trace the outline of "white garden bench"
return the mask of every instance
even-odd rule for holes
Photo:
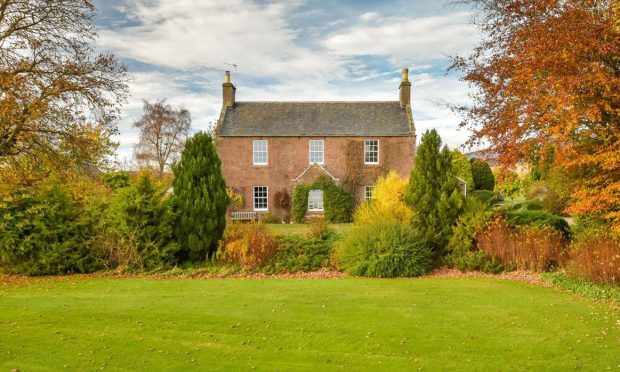
[[[232,220],[236,220],[240,221],[245,220],[256,220],[257,216],[256,212],[232,212]]]

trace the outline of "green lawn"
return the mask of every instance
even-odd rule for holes
[[[606,303],[597,303],[551,289],[519,283],[482,278],[389,280],[369,279],[312,280],[282,279],[100,279],[73,277],[66,281],[48,280],[22,287],[0,288],[0,370],[91,370],[103,368],[110,370],[177,370],[181,369],[214,370],[351,370],[489,370],[508,369],[551,370],[620,368],[620,347],[619,310]]]
[[[275,235],[301,235],[309,233],[309,226],[306,224],[266,224],[267,229]],[[341,233],[345,233],[351,230],[355,226],[351,223],[344,223],[342,224],[330,224],[329,226],[335,231]]]

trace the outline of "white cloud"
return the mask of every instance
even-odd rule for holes
[[[359,18],[362,20],[367,22],[379,20],[381,17],[382,16],[378,13],[376,12],[365,12],[367,13],[363,13]]]
[[[224,62],[236,63],[244,73],[265,77],[281,76],[285,77],[304,76],[319,79],[326,79],[342,73],[340,59],[299,46],[294,42],[299,33],[286,23],[287,12],[295,5],[280,3],[262,5],[246,0],[214,0],[197,2],[193,0],[158,0],[154,1],[138,0],[132,5],[121,9],[128,16],[132,15],[137,25],[113,30],[101,30],[99,43],[105,48],[111,49],[124,56],[154,65],[183,69],[211,67],[220,69],[225,68]]]
[[[324,42],[324,46],[330,50],[333,54],[343,56],[355,56],[374,55],[405,58],[409,60],[416,59],[425,59],[444,58],[446,54],[467,53],[478,39],[475,28],[466,22],[470,14],[465,12],[459,12],[446,15],[416,18],[396,17],[383,18],[377,23],[369,24],[364,22],[330,35]]]

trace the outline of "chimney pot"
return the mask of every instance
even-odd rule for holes
[[[402,68],[402,79],[399,88],[399,98],[400,106],[403,107],[410,104],[411,88],[411,84],[408,79],[408,68]]]
[[[225,79],[222,85],[223,89],[223,103],[225,107],[230,108],[234,107],[235,101],[235,97],[236,87],[231,83],[230,78],[230,72],[226,70],[225,75]]]

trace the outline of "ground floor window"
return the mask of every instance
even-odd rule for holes
[[[364,191],[364,200],[368,200],[372,199],[372,197],[374,186],[370,185],[366,185]]]
[[[253,206],[255,211],[264,211],[268,210],[268,186],[254,186],[253,191]]]
[[[308,196],[308,211],[323,211],[323,191],[319,189],[315,190],[310,190]]]

